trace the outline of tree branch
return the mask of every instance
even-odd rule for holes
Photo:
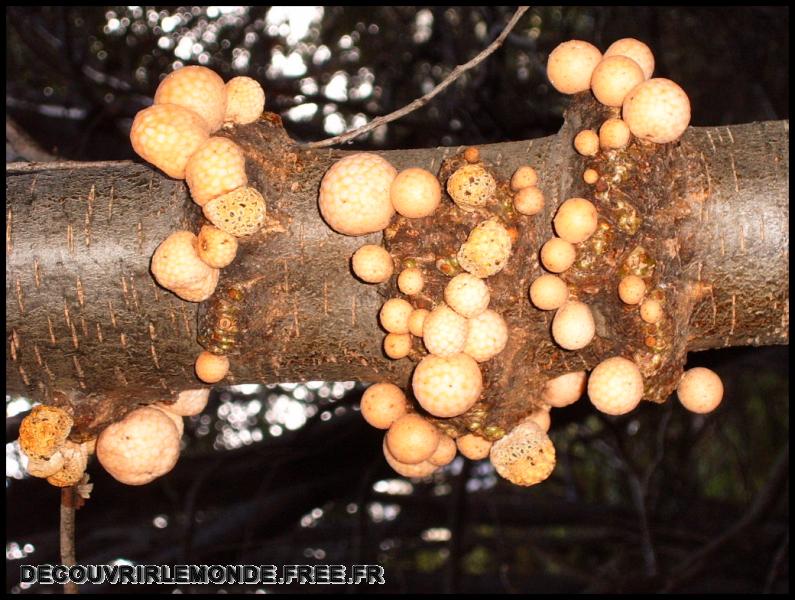
[[[75,486],[68,486],[61,489],[60,515],[60,548],[61,564],[68,567],[76,564],[75,541],[75,515],[77,498],[77,494]],[[78,588],[76,583],[70,581],[64,584],[64,594],[78,594]]]

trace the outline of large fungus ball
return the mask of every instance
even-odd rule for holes
[[[598,223],[598,217],[596,207],[587,199],[574,197],[566,200],[559,207],[553,222],[557,236],[573,244],[581,243],[589,238],[596,230]]]
[[[637,365],[632,361],[622,357],[612,357],[603,361],[592,370],[588,382],[588,395],[593,405],[601,412],[611,415],[623,415],[633,410],[639,403],[643,395],[643,378]]]
[[[222,380],[227,374],[229,370],[229,360],[227,356],[214,354],[207,351],[202,351],[197,358],[195,365],[196,376],[205,383],[216,383]]]
[[[670,79],[654,78],[641,83],[631,90],[625,98],[622,109],[622,115],[632,134],[641,139],[659,144],[672,142],[680,138],[689,125],[691,114],[689,98],[682,88]]]
[[[203,208],[203,215],[217,227],[236,237],[243,237],[252,235],[260,230],[265,222],[267,208],[265,200],[258,190],[250,186],[243,186],[217,197],[207,202]]]
[[[688,370],[683,375],[677,388],[677,396],[684,407],[691,412],[702,414],[711,412],[721,403],[724,391],[721,379],[714,371],[701,367],[697,367]]]
[[[590,82],[593,71],[602,59],[602,54],[596,47],[587,42],[579,40],[570,40],[559,45],[550,53],[547,64],[547,75],[554,88],[564,94],[573,94],[589,90]]]
[[[467,411],[477,400],[481,393],[483,384],[481,372],[476,361],[466,354],[460,353],[452,356],[444,357],[430,355],[422,359],[415,369],[412,380],[414,394],[420,405],[431,414],[437,417],[447,418],[457,416]]]
[[[607,149],[619,149],[623,148],[629,143],[631,135],[629,128],[625,122],[621,119],[615,118],[611,118],[606,120],[601,126],[599,130],[599,142],[601,147]]]
[[[510,256],[512,244],[511,237],[507,229],[497,216],[480,223],[470,232],[467,241],[463,243],[457,254],[458,263],[464,270],[480,278],[484,278],[494,275],[504,268]]]
[[[542,310],[555,310],[562,306],[568,298],[568,286],[562,279],[555,275],[549,274],[544,274],[534,280],[529,289],[529,294],[531,302],[538,308]]]
[[[401,462],[409,464],[415,464],[428,459],[432,456],[438,446],[441,436],[440,432],[430,421],[415,413],[409,413],[395,420],[390,427],[386,435],[387,447],[394,458]]]
[[[522,166],[517,169],[512,176],[510,183],[511,189],[515,192],[528,187],[536,186],[538,182],[538,176],[536,171],[533,167],[527,166]]]
[[[412,348],[411,334],[388,333],[385,337],[383,346],[384,352],[390,359],[396,360],[408,356]]]
[[[395,211],[390,198],[391,185],[397,174],[395,168],[384,158],[372,153],[357,153],[346,157],[336,162],[326,173],[321,182],[319,200],[319,206],[322,217],[332,229],[344,235],[357,236],[380,231],[387,227]]]
[[[186,166],[185,176],[193,199],[199,206],[204,206],[208,201],[231,191],[248,183],[245,167],[245,157],[240,147],[229,139],[220,137],[211,137],[192,155]]]
[[[55,406],[37,405],[32,408],[30,413],[20,423],[18,440],[20,448],[29,458],[42,459],[50,458],[65,442],[73,425],[73,418],[63,409]]]
[[[456,444],[461,454],[465,457],[471,460],[480,460],[488,457],[493,443],[485,438],[470,433],[462,436],[456,439]]]
[[[430,353],[439,356],[449,356],[459,353],[464,349],[468,332],[468,320],[443,303],[431,311],[425,319],[423,326],[423,342]]]
[[[265,91],[259,83],[250,77],[239,76],[231,79],[225,84],[227,101],[223,122],[241,125],[249,124],[257,120],[264,110],[265,98]]]
[[[387,446],[387,440],[385,436],[382,446],[384,455],[387,462],[392,469],[399,474],[405,477],[414,478],[421,478],[429,476],[440,467],[430,462],[430,459],[414,464],[410,464],[398,461],[389,450]]]
[[[399,387],[391,383],[381,382],[372,385],[365,390],[360,405],[362,415],[366,422],[373,427],[380,429],[387,429],[399,418],[408,413],[408,403],[405,395]]]
[[[432,456],[426,460],[432,464],[438,466],[443,466],[449,464],[455,458],[457,451],[457,446],[455,440],[446,435],[441,435],[439,445]]]
[[[573,244],[561,238],[553,238],[544,243],[540,251],[540,259],[543,266],[549,271],[553,273],[560,273],[569,269],[576,259],[576,250]]]
[[[505,348],[508,338],[508,329],[505,320],[495,311],[487,309],[476,317],[469,319],[469,330],[463,351],[478,362],[485,362],[500,353]]]
[[[388,280],[392,275],[394,268],[392,257],[386,249],[379,245],[372,244],[368,244],[359,248],[352,256],[352,269],[355,275],[362,280],[368,283],[382,283]]]
[[[469,212],[486,205],[487,201],[493,196],[496,190],[496,182],[493,176],[480,164],[468,164],[459,168],[448,178],[447,185],[448,193],[456,204],[464,210]]]
[[[585,371],[578,371],[574,372],[570,372],[547,381],[542,389],[542,401],[551,407],[560,408],[567,406],[575,402],[585,393],[587,376]]]
[[[215,131],[222,125],[226,108],[226,90],[222,78],[212,70],[202,66],[185,66],[167,75],[159,85],[155,94],[154,101],[155,105],[168,104],[177,105],[191,110],[202,118],[211,132]]]
[[[580,155],[592,157],[598,153],[599,149],[599,138],[597,133],[591,129],[587,129],[579,132],[575,136],[573,144],[575,149]]]
[[[398,289],[403,293],[407,295],[415,295],[421,292],[425,283],[423,274],[421,269],[417,267],[410,267],[403,270],[398,277]]]
[[[490,300],[490,293],[488,287],[484,281],[468,273],[462,273],[452,278],[445,288],[444,293],[445,302],[460,315],[467,318],[475,317],[487,308]]]
[[[410,315],[414,309],[408,301],[398,298],[391,298],[384,303],[380,311],[379,316],[381,324],[388,332],[392,333],[405,334],[409,332],[408,327],[408,320]]]
[[[653,54],[649,47],[645,43],[633,38],[623,38],[611,44],[603,55],[607,57],[618,55],[626,56],[636,62],[640,67],[646,80],[652,76],[654,70],[655,62]]]
[[[410,333],[415,336],[419,337],[423,336],[424,323],[430,311],[426,309],[415,309],[409,317],[408,325]]]
[[[517,485],[526,486],[534,485],[547,479],[554,469],[556,462],[555,449],[548,435],[534,421],[526,420],[514,428],[505,436],[493,444],[490,454],[490,459],[499,475]]]
[[[569,350],[578,350],[587,346],[593,338],[595,333],[595,324],[591,310],[587,304],[572,300],[567,302],[557,310],[552,322],[552,336],[555,342],[563,348]]]
[[[441,203],[441,185],[435,176],[427,170],[419,168],[410,168],[399,172],[393,181],[390,190],[390,197],[395,210],[400,214],[409,218],[421,218],[431,215]]]
[[[609,57],[605,57],[593,71],[591,82],[591,88],[594,95],[599,102],[605,105],[613,107],[620,107],[629,91],[645,80],[641,67],[632,59],[621,55],[615,55]]]
[[[157,282],[166,289],[173,291],[182,288],[192,288],[203,281],[212,274],[213,268],[201,260],[196,248],[197,238],[191,231],[176,231],[171,234],[158,246],[153,255],[151,263],[151,271]]]
[[[618,295],[624,304],[635,305],[640,303],[645,293],[646,287],[645,283],[642,278],[635,275],[629,275],[622,278],[618,287]]]
[[[537,186],[528,186],[521,189],[514,195],[513,202],[515,210],[521,214],[531,216],[537,214],[543,209],[545,202],[544,194]]]

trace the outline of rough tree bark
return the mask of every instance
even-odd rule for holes
[[[627,150],[589,160],[575,154],[570,144],[577,130],[598,125],[610,111],[586,97],[575,98],[559,134],[542,139],[481,146],[481,156],[500,182],[496,197],[483,212],[463,215],[447,206],[429,219],[397,219],[385,233],[385,243],[400,264],[408,258],[425,263],[430,279],[423,305],[440,296],[446,277],[436,267],[437,260],[453,255],[473,225],[496,213],[514,230],[516,238],[508,267],[489,280],[493,308],[505,316],[511,332],[507,350],[484,365],[485,398],[466,414],[446,423],[457,430],[477,428],[496,438],[532,409],[544,380],[566,371],[590,368],[610,354],[630,355],[642,366],[648,399],[662,403],[674,387],[688,351],[730,346],[788,344],[788,121],[689,130],[680,143],[656,146],[633,142]],[[242,241],[237,260],[223,272],[215,296],[200,306],[183,302],[154,283],[148,268],[155,247],[176,228],[197,231],[202,217],[182,181],[171,180],[149,166],[130,162],[17,164],[7,166],[6,282],[8,355],[6,392],[73,407],[76,439],[90,436],[137,405],[172,397],[179,390],[199,386],[191,366],[202,345],[231,354],[232,369],[226,383],[348,379],[407,383],[414,362],[387,360],[376,315],[384,299],[396,293],[394,281],[382,286],[362,285],[349,272],[349,257],[360,244],[381,242],[381,234],[352,239],[333,233],[316,210],[319,183],[327,167],[346,153],[336,150],[300,151],[286,135],[277,115],[266,114],[258,123],[224,132],[245,150],[250,183],[261,190],[268,203],[268,223],[261,232]],[[576,295],[593,307],[598,337],[582,352],[563,352],[550,341],[551,314],[536,310],[527,302],[527,285],[541,273],[536,251],[552,234],[551,221],[558,204],[572,195],[593,198],[600,213],[600,231],[578,249],[578,263],[564,275]],[[621,275],[631,272],[647,274],[667,313],[660,326],[646,325],[617,299],[615,290]],[[507,179],[523,163],[536,166],[547,201],[543,214],[524,218],[511,211]],[[397,169],[416,166],[446,173],[462,160],[457,148],[438,148],[382,152]],[[595,187],[585,186],[580,176],[591,165],[602,175]],[[422,354],[418,342],[410,359]]]

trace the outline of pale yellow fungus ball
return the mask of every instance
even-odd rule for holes
[[[202,261],[197,252],[196,246],[197,238],[191,231],[176,231],[171,234],[158,246],[153,255],[151,263],[151,271],[157,282],[166,289],[173,291],[182,288],[191,288],[202,282],[212,274],[213,268]]]
[[[425,319],[423,326],[423,342],[430,353],[439,356],[449,356],[459,353],[464,349],[468,332],[468,322],[466,318],[460,315],[443,303],[430,312]]]
[[[658,322],[663,317],[663,311],[661,303],[659,301],[652,299],[646,299],[641,303],[640,310],[640,316],[643,321],[653,324]]]
[[[195,370],[198,378],[206,383],[216,383],[222,380],[227,374],[229,370],[229,360],[227,356],[214,354],[206,351],[202,351],[197,358],[195,365]]]
[[[612,118],[605,121],[599,129],[599,140],[601,148],[610,149],[620,149],[625,147],[629,142],[631,135],[629,128],[625,122],[621,119],[616,118]]]
[[[385,336],[384,343],[384,353],[391,359],[396,360],[408,356],[412,348],[411,335],[407,333],[405,334],[390,333]]]
[[[572,243],[560,238],[553,238],[544,243],[540,251],[540,259],[543,266],[549,271],[553,273],[560,273],[565,271],[571,267],[576,257],[576,250]]]
[[[589,238],[597,230],[598,218],[596,207],[589,200],[582,198],[570,198],[561,204],[553,221],[556,233],[561,238],[573,244],[581,243]]]
[[[398,298],[391,298],[383,304],[379,314],[380,323],[388,332],[393,333],[404,334],[408,333],[408,320],[410,315],[414,309],[408,301]]]
[[[538,176],[536,170],[529,166],[522,166],[517,169],[512,176],[510,183],[511,189],[515,192],[528,187],[537,186],[538,180]]]
[[[567,373],[547,381],[542,389],[542,393],[541,397],[543,402],[552,407],[561,408],[574,403],[585,393],[587,377],[585,371],[578,371]]]
[[[612,357],[603,361],[592,370],[588,382],[588,396],[593,405],[601,412],[611,415],[624,415],[638,406],[643,394],[643,378],[637,365],[632,361],[622,357]]]
[[[464,270],[480,278],[484,278],[494,275],[504,268],[510,256],[512,243],[511,237],[506,227],[496,216],[479,224],[471,231],[467,240],[460,248],[457,254],[458,263]]]
[[[587,346],[593,338],[595,333],[595,324],[591,310],[587,304],[577,301],[570,300],[565,303],[557,311],[552,322],[552,336],[555,342],[563,348],[569,350],[578,350]]]
[[[422,337],[425,320],[430,311],[426,309],[415,309],[409,317],[408,327],[411,334],[418,337]]]
[[[488,287],[484,281],[468,273],[462,273],[452,278],[445,287],[444,294],[445,302],[460,315],[467,318],[475,317],[484,311],[488,306],[490,299],[490,293]]]
[[[691,412],[702,414],[711,412],[721,403],[724,391],[721,379],[714,371],[701,367],[696,367],[684,372],[677,388],[677,396],[684,407]]]
[[[455,441],[459,451],[463,456],[471,460],[480,460],[488,457],[492,446],[492,442],[482,437],[470,433],[457,438]]]
[[[597,171],[590,168],[585,170],[583,174],[583,178],[584,182],[590,185],[594,184],[598,181],[599,175]]]
[[[60,470],[47,477],[47,481],[52,485],[59,487],[66,487],[76,485],[82,478],[85,472],[87,465],[87,456],[80,445],[67,439],[59,449],[59,453],[63,456],[64,462]]]
[[[618,294],[620,298],[625,304],[634,305],[640,303],[645,293],[646,287],[645,283],[642,278],[634,275],[624,276],[620,282],[618,288]]]
[[[319,198],[319,206],[322,217],[333,230],[344,235],[357,236],[380,231],[387,227],[395,211],[390,198],[391,185],[397,174],[395,168],[384,158],[372,153],[357,153],[346,157],[336,162],[326,173],[321,182]]]
[[[645,79],[649,79],[653,74],[655,62],[653,54],[647,45],[637,39],[631,38],[623,38],[611,44],[604,54],[605,57],[617,55],[625,56],[635,61],[640,67],[643,73]]]
[[[390,452],[387,446],[386,435],[382,446],[384,455],[387,462],[392,469],[399,474],[405,477],[414,478],[421,478],[429,476],[440,467],[430,462],[430,460],[425,460],[415,464],[409,464],[398,461]]]
[[[544,433],[548,432],[551,426],[550,406],[545,406],[547,407],[535,408],[527,418],[527,420],[531,421],[537,425]]]
[[[526,486],[534,485],[547,479],[554,469],[556,462],[555,449],[549,437],[535,422],[527,420],[518,425],[505,436],[493,444],[490,454],[490,460],[499,475],[517,485]]]
[[[154,101],[155,105],[162,105],[169,104],[181,106],[191,110],[203,119],[211,132],[216,131],[222,125],[226,108],[226,90],[222,78],[212,70],[202,66],[185,66],[167,75],[159,85],[155,94]]]
[[[186,166],[185,177],[193,199],[199,206],[204,206],[208,201],[246,185],[248,181],[245,168],[245,157],[240,147],[229,139],[218,137],[211,137],[191,156]]]
[[[603,59],[593,71],[591,82],[591,88],[594,95],[599,102],[605,105],[613,107],[620,107],[629,91],[646,79],[641,68],[633,59],[620,55],[613,55]]]
[[[197,237],[196,246],[198,256],[204,263],[213,268],[223,268],[232,263],[236,255],[238,244],[237,239],[230,234],[221,230],[214,226],[203,225]]]
[[[401,462],[409,464],[415,464],[430,458],[437,448],[441,437],[439,430],[433,424],[423,417],[415,413],[409,413],[395,420],[387,432],[386,437],[387,448],[394,458]]]
[[[437,417],[447,418],[457,416],[467,411],[480,397],[483,384],[481,372],[476,361],[466,354],[460,353],[452,356],[444,357],[430,355],[423,358],[415,369],[412,380],[412,386],[416,399],[425,410]]]
[[[487,201],[492,198],[496,190],[496,182],[493,176],[480,164],[468,164],[459,168],[448,178],[447,185],[448,193],[456,204],[464,210],[469,212],[486,205]]]
[[[626,97],[622,109],[622,115],[632,134],[644,140],[660,144],[672,142],[680,138],[689,125],[691,115],[689,98],[682,88],[672,81],[664,78],[654,78],[646,81],[633,88]]]
[[[421,292],[424,286],[424,277],[421,269],[414,267],[410,267],[403,270],[398,277],[398,281],[397,282],[399,290],[406,295],[415,295]]]
[[[265,98],[265,91],[259,83],[250,77],[239,76],[231,79],[225,84],[227,102],[223,122],[241,125],[249,124],[257,120],[264,110]]]
[[[388,251],[380,245],[371,244],[367,244],[356,250],[352,257],[352,269],[355,275],[362,280],[368,283],[382,283],[388,280],[392,275],[394,268],[393,260]]]
[[[73,425],[73,419],[64,409],[53,406],[37,405],[32,408],[30,413],[24,417],[20,424],[18,441],[21,451],[26,454],[29,458],[46,459],[50,457],[62,446],[70,432]]]
[[[205,278],[194,284],[190,284],[183,287],[174,288],[172,291],[182,299],[191,302],[201,302],[208,299],[214,292],[218,282],[220,274],[220,270],[214,267],[209,274]]]
[[[579,40],[570,40],[559,45],[550,53],[547,64],[547,76],[554,88],[564,94],[573,94],[589,90],[592,72],[602,59],[602,54],[596,47],[587,42]]]
[[[408,403],[405,395],[399,387],[391,383],[381,382],[369,386],[362,396],[360,406],[362,415],[366,422],[376,429],[387,429],[399,418],[406,414],[408,410]]]
[[[508,338],[508,330],[507,325],[501,315],[491,309],[487,309],[476,317],[469,319],[469,330],[463,351],[478,362],[485,362],[500,353],[505,348]]]
[[[179,416],[195,416],[200,414],[205,408],[209,399],[210,392],[210,388],[199,388],[195,389],[183,390],[178,394],[176,402],[172,404],[163,404],[157,405],[162,408]]]
[[[452,462],[456,455],[457,451],[457,446],[455,440],[446,435],[442,434],[437,448],[433,455],[427,460],[432,464],[438,466],[444,466]]]
[[[37,458],[29,457],[25,469],[28,474],[34,477],[43,478],[47,478],[61,470],[64,465],[64,456],[60,451],[56,451],[48,458]]]
[[[265,222],[267,207],[264,199],[257,189],[248,186],[243,186],[209,201],[203,206],[203,213],[206,218],[219,228],[236,237],[243,237],[251,235],[260,230]]]
[[[545,202],[544,194],[537,186],[529,186],[521,189],[514,195],[513,202],[515,210],[521,214],[530,216],[538,213],[543,209]]]
[[[399,172],[391,184],[390,193],[391,202],[397,212],[408,218],[420,218],[432,215],[441,202],[441,187],[439,182],[433,174],[423,168],[410,168]]]
[[[556,310],[566,302],[569,293],[567,284],[556,275],[544,274],[534,280],[529,289],[529,294],[531,302],[538,308],[542,310]]]
[[[595,156],[599,150],[599,138],[597,133],[591,129],[586,129],[577,133],[574,139],[574,149],[580,154],[584,156]]]

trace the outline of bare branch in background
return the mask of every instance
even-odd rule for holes
[[[47,152],[38,145],[12,118],[7,116],[6,119],[6,140],[16,154],[21,157],[33,162],[52,162],[57,160],[56,156]]]

